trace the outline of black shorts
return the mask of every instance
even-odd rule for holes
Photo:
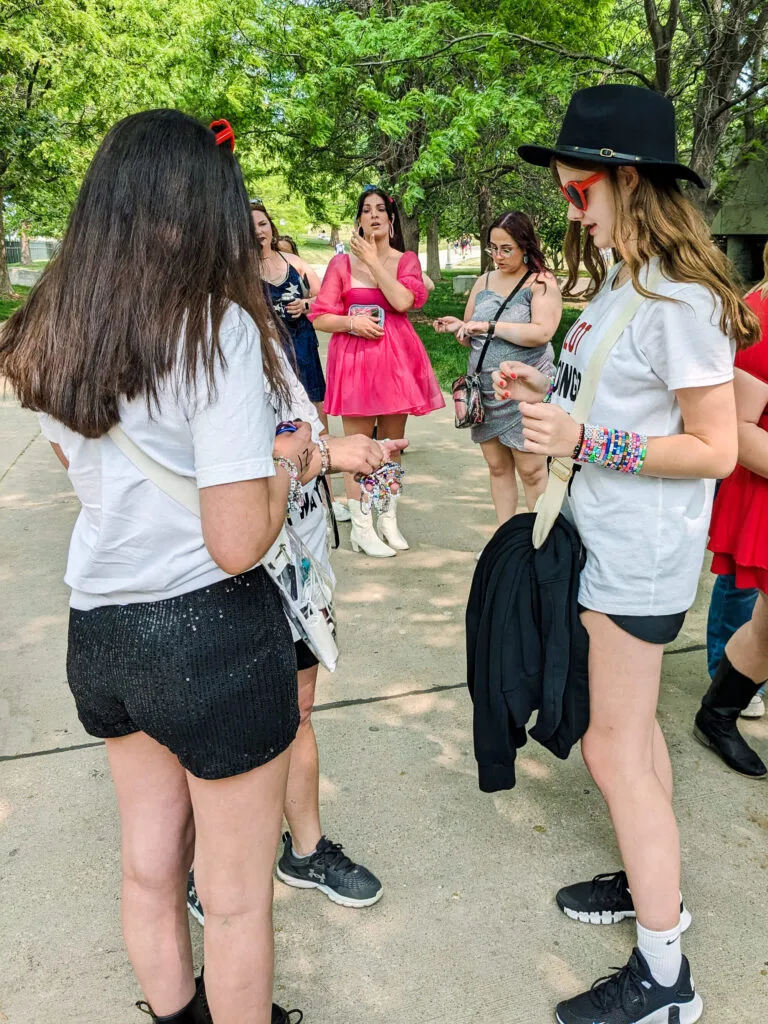
[[[295,641],[295,646],[297,665],[297,670],[299,671],[313,667],[319,664],[319,661],[307,644],[302,640]]]
[[[88,733],[99,738],[116,738],[142,730],[172,751],[191,774],[204,779],[228,778],[267,763],[288,747],[295,736],[299,721],[295,650],[278,592],[263,569],[256,568],[246,573],[167,600],[101,607],[87,611],[70,610],[67,677],[82,724]]]
[[[649,643],[665,645],[674,641],[682,628],[687,612],[655,616],[635,616],[605,613],[617,626],[632,636]],[[579,604],[579,612],[588,610]]]

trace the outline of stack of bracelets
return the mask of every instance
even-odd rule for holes
[[[402,479],[406,472],[397,462],[391,461],[386,463],[370,474],[365,476],[361,476],[359,480],[361,489],[361,512],[369,515],[373,506],[379,513],[385,512],[389,509],[394,495],[393,485],[398,485],[398,493],[402,488]]]
[[[573,460],[580,463],[601,465],[607,468],[630,474],[639,474],[642,468],[647,454],[648,437],[644,435],[628,431],[589,424],[582,424],[580,439],[573,452]]]

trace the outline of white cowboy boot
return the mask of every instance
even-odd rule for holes
[[[397,522],[397,508],[398,496],[392,496],[390,503],[389,511],[378,514],[377,530],[379,537],[386,542],[389,546],[397,551],[409,550],[409,544],[400,531]]]
[[[362,549],[368,556],[384,558],[395,556],[396,552],[379,538],[375,532],[372,515],[363,513],[361,509],[360,500],[348,499],[348,507],[350,512],[352,524],[350,538],[353,551],[357,552]]]

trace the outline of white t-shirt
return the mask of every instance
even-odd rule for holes
[[[581,576],[579,600],[586,608],[605,613],[645,616],[673,614],[687,610],[694,600],[704,555],[714,489],[714,480],[674,479],[625,474],[594,465],[582,465],[574,475],[568,508],[586,549],[588,558]],[[678,389],[718,385],[733,379],[734,345],[719,328],[720,306],[704,286],[663,280],[654,290],[678,301],[645,300],[606,359],[588,422],[608,427],[626,429],[653,436],[668,436],[684,432],[681,412],[674,392]],[[617,265],[564,339],[552,401],[571,412],[585,370],[601,336],[632,288],[631,280],[614,291],[610,286],[622,263]]]
[[[71,606],[84,610],[103,605],[162,600],[210,585],[229,576],[210,557],[203,541],[201,521],[144,477],[108,437],[87,439],[45,415],[40,417],[43,435],[60,446],[69,462],[69,476],[82,507],[72,535],[65,580],[72,589]],[[177,474],[195,479],[203,487],[274,476],[272,454],[277,420],[265,390],[259,332],[253,320],[239,307],[231,306],[223,320],[219,336],[227,368],[217,367],[214,397],[209,401],[204,374],[199,376],[196,394],[188,395],[168,378],[159,393],[159,406],[150,417],[144,397],[122,404],[119,425],[144,452]]]

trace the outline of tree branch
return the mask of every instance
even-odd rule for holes
[[[711,116],[712,121],[716,120],[730,109],[738,105],[768,86],[768,79],[756,84],[737,97],[730,101],[723,103]]]

